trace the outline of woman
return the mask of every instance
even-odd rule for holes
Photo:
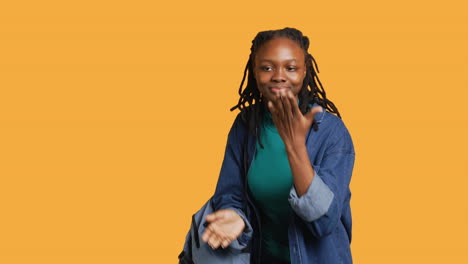
[[[236,239],[242,243],[249,243],[252,264],[294,263],[352,263],[350,247],[351,238],[350,183],[355,157],[353,143],[336,107],[328,98],[314,70],[317,66],[312,56],[308,53],[309,41],[299,30],[292,28],[259,32],[252,42],[251,52],[239,90],[240,98],[238,104],[232,108],[240,111],[229,133],[225,154],[213,201],[214,212],[206,217],[208,225],[202,237],[213,249],[226,248]],[[248,75],[247,86],[242,90],[246,75]],[[246,227],[247,220],[252,225],[253,231]]]

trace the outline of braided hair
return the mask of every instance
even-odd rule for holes
[[[245,68],[243,77],[238,92],[240,96],[238,103],[230,109],[232,111],[238,108],[241,112],[241,118],[247,125],[250,134],[255,135],[259,140],[259,126],[264,115],[267,110],[262,96],[258,88],[253,72],[253,64],[256,53],[261,46],[268,41],[277,38],[283,37],[294,41],[301,47],[305,55],[306,75],[304,79],[302,87],[298,94],[300,111],[304,114],[310,110],[310,104],[316,103],[325,109],[341,118],[339,111],[333,103],[327,99],[325,91],[317,75],[319,71],[317,64],[311,54],[308,53],[309,43],[308,37],[303,35],[302,32],[294,28],[287,27],[282,29],[265,31],[259,32],[252,41],[251,52]],[[313,129],[318,131],[318,124],[314,121],[312,125]],[[246,88],[242,89],[247,75],[248,76]]]

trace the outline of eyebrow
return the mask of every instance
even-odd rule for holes
[[[274,63],[275,61],[267,59],[264,59],[259,62],[270,62]],[[286,62],[293,62],[294,61],[295,63],[296,59],[289,59],[291,60],[286,60]]]

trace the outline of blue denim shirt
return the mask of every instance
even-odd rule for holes
[[[349,188],[355,157],[354,148],[350,134],[340,118],[324,110],[316,114],[315,119],[319,127],[317,131],[311,128],[307,134],[306,145],[310,160],[314,170],[314,177],[306,193],[299,197],[296,192],[294,186],[290,190],[289,201],[293,209],[290,218],[288,229],[289,244],[292,264],[348,264],[353,262],[350,249],[352,220],[350,206],[351,193]],[[253,229],[247,227],[238,239],[239,244],[248,246],[251,252],[251,264],[259,264],[259,241],[261,229],[258,211],[249,194],[246,183],[245,173],[249,168],[255,154],[256,138],[248,133],[247,127],[238,114],[229,132],[225,153],[216,189],[213,199],[213,206],[215,210],[230,208],[238,212],[243,219],[251,224]],[[247,168],[244,168],[244,152],[246,160]],[[247,141],[247,150],[242,148]]]

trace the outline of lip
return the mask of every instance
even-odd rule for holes
[[[270,91],[274,93],[276,93],[280,91],[285,89],[289,89],[291,87],[276,86],[274,87],[269,87]]]

